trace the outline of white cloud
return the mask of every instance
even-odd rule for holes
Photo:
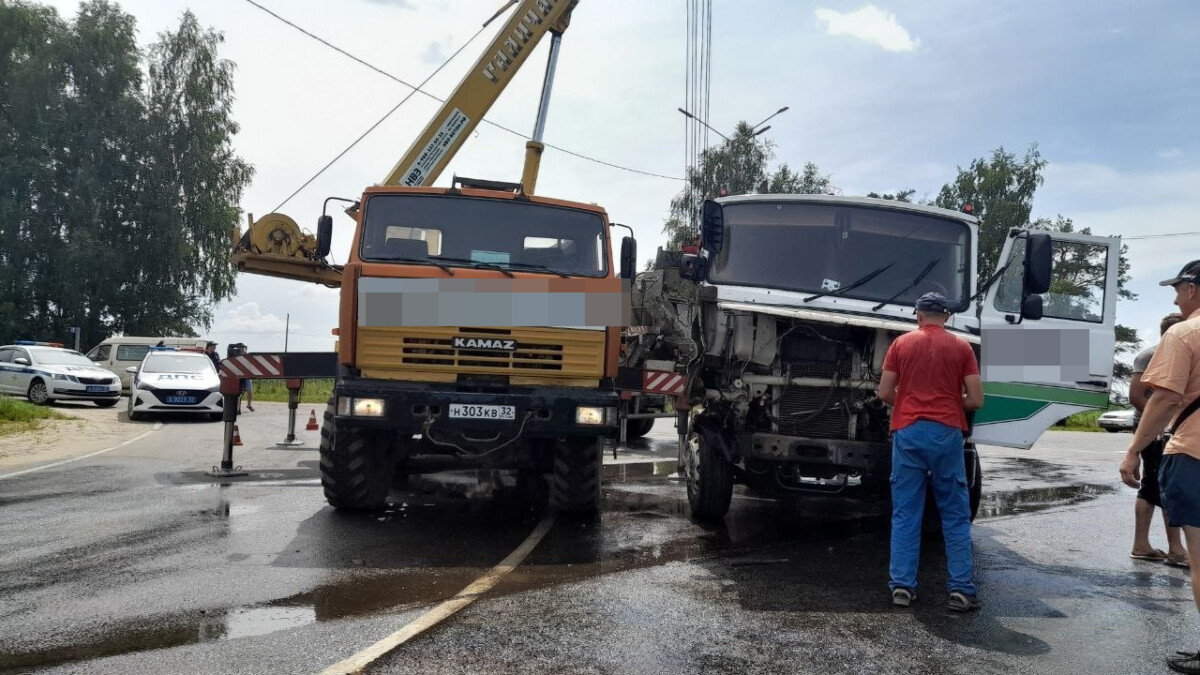
[[[1161,159],[1167,161],[1175,161],[1183,158],[1184,154],[1183,150],[1177,147],[1160,151],[1156,155]]]
[[[873,43],[888,51],[912,51],[920,42],[913,39],[907,30],[897,22],[895,15],[868,4],[855,11],[845,13],[823,8],[815,10],[816,19],[823,25],[828,35],[846,35]]]
[[[450,37],[442,40],[437,40],[430,42],[420,56],[422,62],[429,65],[438,66],[447,61],[452,53]]]
[[[225,318],[217,322],[213,332],[220,334],[224,333],[271,334],[283,333],[288,326],[284,319],[274,314],[263,313],[258,303],[253,301],[240,304],[228,311]],[[290,330],[297,331],[303,329],[299,324],[291,323]]]

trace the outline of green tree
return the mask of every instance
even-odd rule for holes
[[[972,207],[972,213],[980,218],[979,279],[981,284],[992,276],[1009,231],[1013,228],[1028,228],[1068,233],[1075,232],[1073,221],[1061,215],[1054,219],[1031,220],[1034,195],[1044,180],[1042,173],[1047,164],[1033,143],[1021,159],[1001,148],[995,149],[989,158],[976,159],[966,168],[959,167],[957,177],[942,188],[934,204],[943,208],[962,210],[969,203]],[[1055,313],[1084,312],[1095,288],[1104,286],[1107,261],[1097,256],[1088,255],[1085,248],[1057,246],[1055,250],[1055,280],[1050,292],[1052,301],[1060,304]],[[1136,330],[1117,324],[1114,378],[1125,380],[1130,376],[1130,367],[1120,359],[1134,352],[1141,343]],[[1137,297],[1127,288],[1130,278],[1127,246],[1122,246],[1119,259],[1118,298],[1132,300]],[[1091,235],[1089,227],[1078,232]]]
[[[898,191],[894,193],[884,193],[868,192],[866,197],[910,203],[913,201],[912,198],[916,193],[916,189],[907,189],[909,190]]]
[[[697,165],[687,167],[686,186],[671,202],[669,215],[662,230],[667,236],[666,248],[675,249],[693,242],[699,233],[698,214],[703,201],[726,195],[761,193],[784,194],[822,194],[830,191],[830,178],[821,174],[815,163],[806,163],[800,172],[793,171],[787,164],[781,164],[773,171],[769,171],[769,163],[774,157],[774,143],[758,138],[748,123],[740,122],[727,142],[704,149]]]
[[[82,345],[90,345],[115,332],[174,335],[189,334],[211,322],[211,303],[232,296],[235,276],[226,258],[242,192],[251,177],[251,168],[233,154],[230,141],[237,128],[231,117],[233,64],[217,57],[221,35],[201,28],[193,15],[184,13],[178,31],[162,34],[147,58],[137,47],[135,19],[105,0],[82,3],[73,21],[63,21],[53,9],[20,0],[0,0],[0,342],[16,338],[67,339],[67,327],[82,326]]]

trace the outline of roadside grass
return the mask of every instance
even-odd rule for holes
[[[1098,425],[1097,421],[1100,415],[1109,411],[1101,410],[1093,410],[1074,414],[1068,417],[1064,422],[1052,426],[1050,430],[1067,431],[1100,432],[1106,431]]]
[[[326,404],[332,396],[334,381],[331,377],[330,379],[309,379],[303,381],[300,404]],[[255,402],[287,402],[289,398],[285,380],[255,380],[253,387],[253,397]]]
[[[0,436],[37,430],[45,420],[71,419],[71,417],[49,408],[38,406],[13,398],[5,396],[0,396]]]

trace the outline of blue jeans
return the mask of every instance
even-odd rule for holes
[[[916,589],[923,515],[926,499],[927,477],[932,480],[932,489],[941,514],[948,568],[948,590],[974,594],[972,544],[971,540],[969,500],[965,470],[962,430],[927,420],[921,420],[893,433],[893,463],[891,479],[893,507],[889,588]]]

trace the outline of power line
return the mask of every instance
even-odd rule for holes
[[[1122,240],[1133,240],[1154,239],[1175,237],[1184,236],[1200,236],[1200,231],[1194,231],[1192,232],[1186,232],[1170,233],[1149,235],[1131,236],[1122,236]]]
[[[254,0],[244,0],[249,4],[293,29],[363,66],[387,78],[412,90],[407,96],[382,118],[370,127],[358,138],[287,199],[284,204],[292,198],[336,162],[414,95],[418,93],[439,103],[445,103],[445,99],[439,97],[424,90],[425,84],[452,60],[484,30],[486,26],[479,31],[443,63],[429,76],[418,85],[414,85],[395,75],[384,70],[287,19]],[[624,171],[652,177],[681,181],[685,179],[625,166],[603,160],[545,142],[546,147],[580,159]],[[483,117],[482,122],[525,140],[526,135]]]

